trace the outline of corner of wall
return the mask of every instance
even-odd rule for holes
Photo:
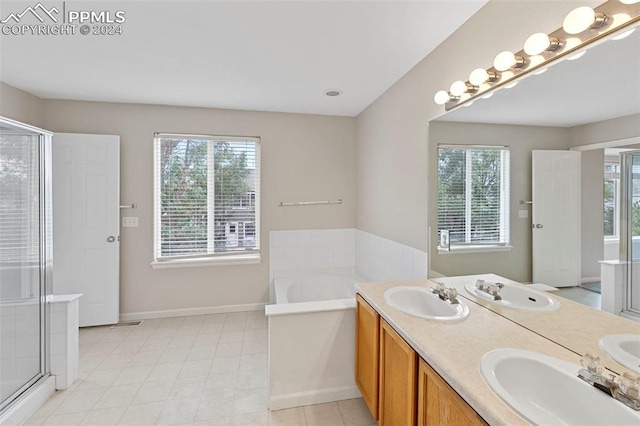
[[[8,118],[38,127],[43,127],[44,119],[44,100],[34,95],[0,81],[0,116]]]

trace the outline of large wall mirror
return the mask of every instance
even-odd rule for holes
[[[631,184],[631,197],[624,199],[620,175],[621,159],[626,153],[640,150],[640,28],[624,37],[617,34],[587,50],[584,55],[555,63],[543,72],[519,80],[516,86],[498,90],[486,99],[479,98],[471,105],[458,107],[429,123],[429,198],[431,271],[446,276],[454,276],[493,273],[524,283],[548,280],[543,273],[546,261],[571,269],[569,285],[601,281],[601,260],[619,260],[620,241],[639,246],[634,257],[640,258],[640,185]],[[576,188],[561,176],[534,189],[532,153],[537,150],[560,150],[580,153],[579,184]],[[576,336],[589,334],[589,326],[576,317],[574,322],[538,329],[536,316],[517,312],[510,318],[580,354],[586,351]],[[553,215],[558,222],[554,243],[541,246],[536,240],[535,231],[552,229],[550,224],[540,222],[541,210]],[[640,273],[636,273],[624,295],[631,309],[640,313]],[[620,221],[621,202],[635,206],[630,216],[629,237]],[[552,186],[565,187],[569,194],[555,200],[538,196]],[[464,192],[483,191],[484,202],[479,207],[465,199]],[[508,193],[491,192],[490,187],[506,177],[509,183]],[[620,332],[640,334],[640,325],[629,320]],[[456,186],[461,173],[479,183],[465,187]],[[496,148],[506,148],[509,157],[507,162]],[[453,218],[456,204],[464,217]],[[558,283],[546,283],[556,286],[567,286],[566,277]],[[466,157],[458,156],[463,148],[468,150]],[[566,233],[573,226],[577,235]]]

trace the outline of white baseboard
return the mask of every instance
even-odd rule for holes
[[[596,276],[594,277],[582,277],[580,281],[581,284],[588,283],[597,282],[601,281],[601,277],[600,276]]]
[[[356,398],[360,398],[362,395],[356,386],[349,386],[347,387],[341,387],[326,389],[309,391],[276,396],[269,396],[269,410],[278,410],[308,405],[324,403]]]
[[[188,316],[238,312],[255,311],[264,310],[266,303],[257,303],[255,304],[227,305],[223,306],[191,308],[155,311],[151,311],[131,313],[119,314],[120,321],[131,321],[149,319],[164,318]]]
[[[0,418],[0,425],[19,425],[26,421],[29,417],[39,409],[55,391],[55,376],[50,376],[42,379],[10,406],[7,409]]]

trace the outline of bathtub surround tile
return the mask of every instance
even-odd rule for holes
[[[303,408],[270,412],[267,408],[267,319],[262,311],[150,320],[146,320],[132,331],[115,335],[109,327],[96,327],[80,330],[80,344],[83,348],[79,369],[81,379],[66,391],[57,391],[24,425],[60,424],[65,425],[96,425],[103,424],[139,426],[162,424],[243,425],[281,425],[304,426],[309,424]],[[328,419],[338,419],[336,424],[360,424],[359,404],[341,406],[324,404],[320,410],[307,410],[312,421],[323,415]],[[153,337],[158,329],[174,330],[173,337]],[[194,343],[188,347],[170,347],[171,342],[188,342],[191,338]],[[231,343],[217,343],[224,335]],[[120,341],[102,342],[102,337],[112,340],[123,337]],[[128,342],[133,342],[130,350],[125,349]],[[335,235],[336,239],[346,237]]]

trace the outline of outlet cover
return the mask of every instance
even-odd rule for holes
[[[138,227],[138,217],[123,217],[122,220],[122,226],[125,227]]]

